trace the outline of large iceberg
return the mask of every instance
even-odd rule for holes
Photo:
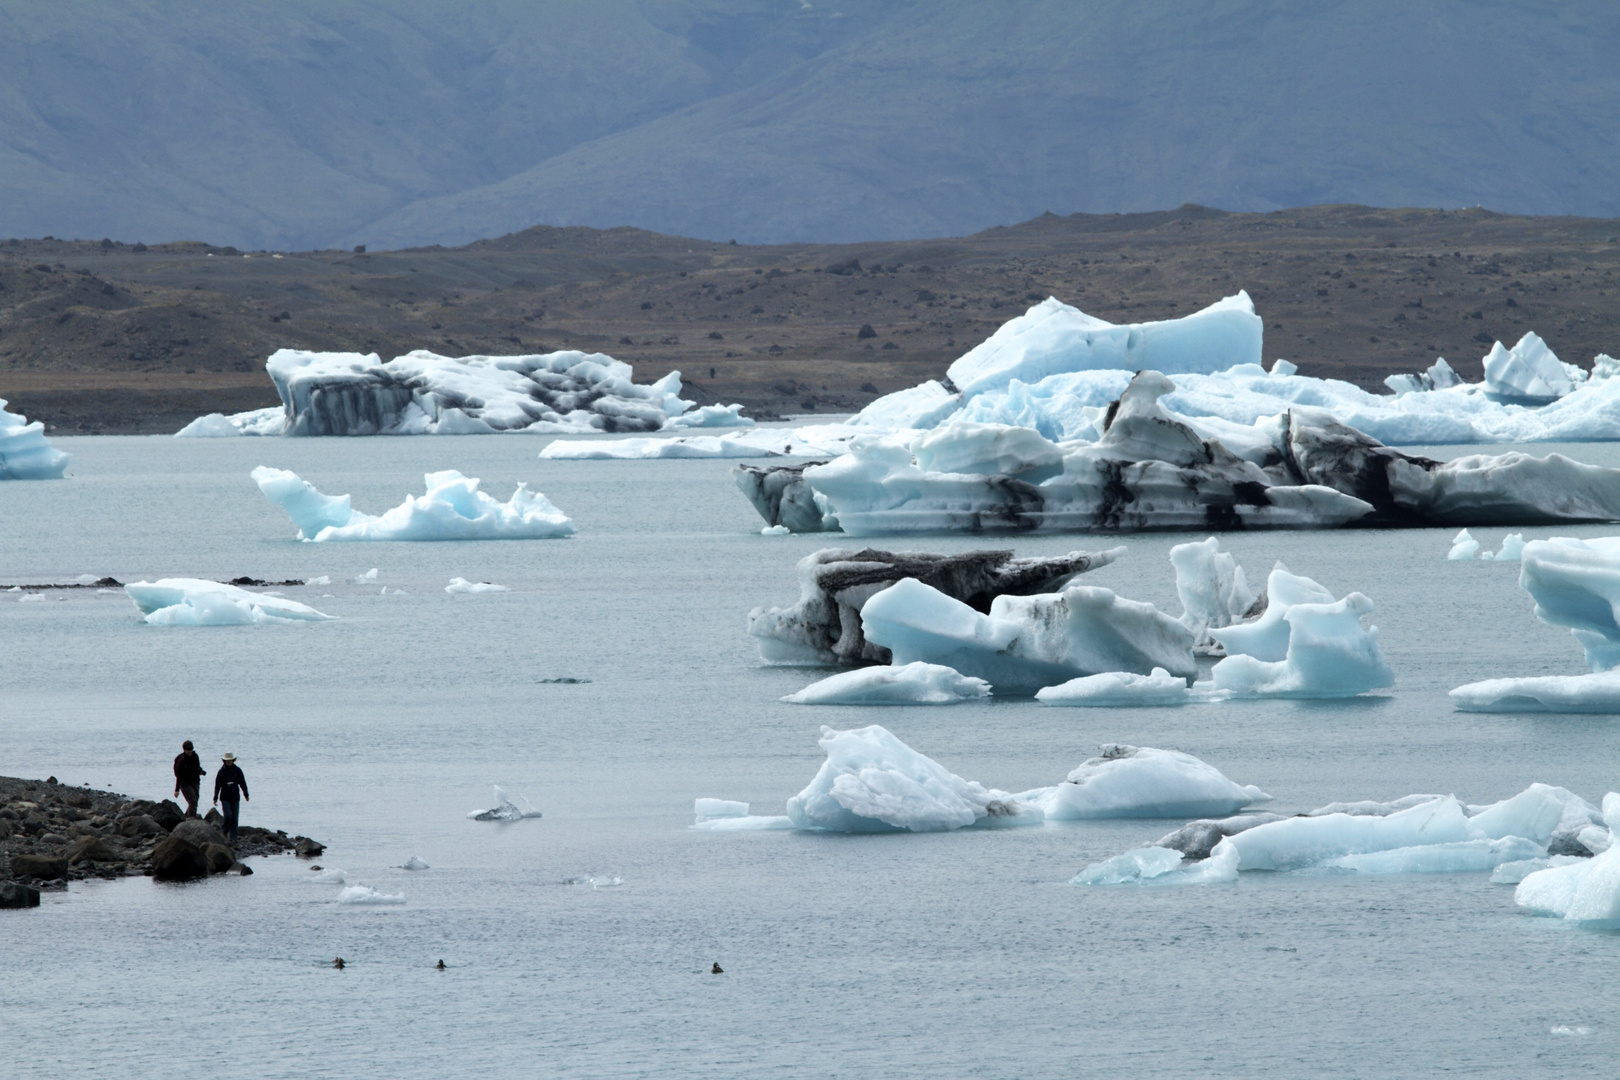
[[[740,406],[704,406],[682,399],[680,373],[673,372],[650,384],[635,384],[631,366],[603,354],[574,351],[508,356],[446,357],[421,349],[383,363],[376,354],[330,353],[283,349],[270,356],[265,366],[283,403],[278,424],[273,410],[201,418],[178,433],[185,436],[264,435],[484,434],[514,430],[540,433],[651,432],[684,428],[746,426],[753,422],[740,415]]]
[[[927,660],[988,681],[998,694],[1027,695],[1079,676],[1121,671],[1149,674],[1157,667],[1184,678],[1195,678],[1198,669],[1192,653],[1193,635],[1179,622],[1149,604],[1125,599],[1104,588],[1072,585],[1060,592],[1026,596],[1002,595],[993,599],[988,615],[909,577],[871,597],[860,611],[866,640],[889,649],[896,665]]]
[[[1488,712],[1620,712],[1620,586],[1620,536],[1588,539],[1560,538],[1525,543],[1520,551],[1520,586],[1534,598],[1534,616],[1547,624],[1569,628],[1584,652],[1591,673],[1571,676],[1541,676],[1484,680],[1453,689],[1450,696],[1458,710]]]
[[[323,621],[334,618],[301,603],[268,594],[254,593],[233,585],[201,579],[169,578],[151,582],[135,582],[124,587],[148,624],[171,626],[214,626]]]
[[[1108,564],[1125,552],[1123,546],[1100,552],[1073,552],[1057,557],[1016,558],[1011,550],[974,551],[955,555],[861,549],[824,548],[800,560],[796,567],[801,597],[792,607],[755,608],[748,616],[748,631],[756,640],[764,660],[780,663],[829,664],[890,661],[889,649],[865,639],[860,617],[864,604],[874,595],[906,577],[919,581],[981,612],[988,612],[995,596],[1040,593],[1061,588],[1079,574]]]
[[[990,685],[984,680],[963,675],[951,668],[922,662],[896,666],[873,666],[831,675],[781,700],[792,704],[885,706],[890,705],[945,705],[983,699],[990,694]]]
[[[71,456],[52,447],[43,433],[44,425],[40,422],[27,423],[25,416],[8,412],[6,399],[0,398],[0,480],[61,479]]]
[[[1089,759],[1072,771],[1064,782],[1042,792],[1021,794],[1018,799],[1035,802],[1051,820],[1150,818],[1228,815],[1256,803],[1268,801],[1272,798],[1255,785],[1237,785],[1218,770],[1194,756],[1175,751],[1107,743],[1100,748],[1100,756]]]
[[[545,539],[572,536],[575,530],[569,518],[540,493],[530,492],[522,481],[504,504],[479,490],[479,480],[451,470],[425,474],[425,495],[407,497],[402,504],[377,517],[350,508],[350,495],[327,496],[290,471],[259,466],[250,474],[266,497],[284,509],[298,527],[300,540],[315,542]]]

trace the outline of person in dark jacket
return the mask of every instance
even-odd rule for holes
[[[200,757],[195,751],[191,740],[184,740],[182,753],[174,759],[173,769],[176,780],[175,797],[183,796],[186,802],[186,816],[192,818],[198,817],[197,808],[200,789],[200,778],[206,774],[200,763]]]
[[[222,759],[222,764],[217,773],[213,801],[215,805],[222,805],[225,833],[228,840],[234,844],[238,834],[239,799],[250,799],[244,773],[235,763],[235,754],[225,753]]]

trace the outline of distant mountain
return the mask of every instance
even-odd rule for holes
[[[1136,211],[1195,202],[1244,211],[1341,202],[1452,207],[1479,204],[1514,213],[1620,216],[1620,6],[1610,2],[1455,0],[1300,2],[1236,0],[1157,4],[1111,0],[584,0],[545,3],[403,0],[245,0],[218,6],[168,0],[6,0],[0,4],[0,235],[207,240],[247,247],[452,244],[541,224],[630,225],[717,240],[827,242],[962,234],[1041,213]]]

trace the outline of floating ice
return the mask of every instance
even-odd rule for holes
[[[27,423],[25,416],[11,413],[6,409],[7,401],[0,397],[0,480],[61,479],[71,455],[53,448],[43,433],[44,425],[40,422]]]
[[[425,861],[418,857],[413,855],[402,864],[400,868],[405,870],[416,871],[430,869],[429,865]]]
[[[373,567],[367,571],[356,576],[352,581],[353,584],[373,584],[377,583],[379,576],[379,568]]]
[[[1554,855],[1553,856],[1502,863],[1495,868],[1490,877],[1491,884],[1517,884],[1532,873],[1553,867],[1572,865],[1585,861],[1586,856]]]
[[[1201,542],[1180,544],[1171,548],[1169,556],[1176,575],[1176,590],[1184,609],[1181,620],[1196,637],[1195,651],[1210,652],[1219,649],[1210,635],[1211,630],[1232,625],[1251,615],[1257,598],[1248,585],[1242,569],[1231,554],[1220,550],[1219,540],[1212,536]]]
[[[790,436],[785,439],[773,429],[733,433],[720,436],[636,437],[614,439],[556,440],[546,446],[538,456],[547,460],[617,460],[761,458],[826,452],[808,446]]]
[[[1585,381],[1587,372],[1562,363],[1537,334],[1529,332],[1510,351],[1497,341],[1483,360],[1485,391],[1505,400],[1538,404],[1545,404],[1574,392],[1577,380]]]
[[[1332,698],[1357,695],[1393,685],[1394,679],[1377,642],[1377,628],[1363,625],[1362,620],[1373,611],[1372,601],[1355,591],[1333,604],[1293,604],[1282,615],[1289,628],[1287,651],[1282,661],[1269,662],[1244,654],[1228,655],[1211,669],[1209,685],[1213,690],[1236,697]],[[1222,632],[1216,632],[1217,639],[1228,642]]]
[[[890,649],[895,665],[921,661],[943,665],[988,681],[998,694],[1029,694],[1083,675],[1122,671],[1149,674],[1157,667],[1184,677],[1196,677],[1197,669],[1191,650],[1192,634],[1180,623],[1148,604],[1124,599],[1103,588],[1072,585],[1061,592],[1031,596],[997,595],[987,615],[909,577],[868,599],[860,614],[866,640]]]
[[[311,867],[312,873],[300,879],[309,884],[336,884],[341,885],[347,883],[347,875],[344,870],[337,868],[330,868],[324,869],[317,867]]]
[[[344,905],[368,905],[372,906],[401,905],[405,903],[405,896],[398,894],[386,894],[363,884],[345,886],[336,897],[336,903]]]
[[[1318,865],[1345,856],[1436,844],[1448,844],[1473,839],[1464,809],[1454,797],[1447,796],[1381,817],[1338,814],[1309,817],[1295,817],[1260,825],[1224,839],[1220,844],[1233,846],[1239,854],[1239,870],[1285,870]]]
[[[1521,561],[1525,540],[1522,533],[1510,533],[1504,537],[1500,548],[1494,556],[1494,560],[1498,562],[1507,561]]]
[[[1070,880],[1072,885],[1145,885],[1152,886],[1222,884],[1235,882],[1238,878],[1237,853],[1227,845],[1218,845],[1209,858],[1196,861],[1184,859],[1180,853],[1159,847],[1140,848],[1086,867]]]
[[[1071,772],[1066,780],[1033,799],[1028,792],[1018,798],[1038,804],[1048,819],[1063,820],[1176,817],[1226,815],[1258,802],[1272,799],[1258,787],[1237,785],[1212,766],[1195,757],[1176,751],[1116,744],[1103,745],[1100,756],[1087,760]]]
[[[505,504],[478,490],[480,481],[453,470],[424,474],[425,495],[408,497],[402,504],[377,517],[351,509],[348,495],[328,497],[290,471],[259,466],[251,474],[267,498],[281,506],[299,527],[299,539],[316,542],[353,541],[422,541],[544,539],[571,536],[575,531],[570,519],[540,493],[530,492],[522,481]]]
[[[476,594],[506,592],[510,591],[507,586],[485,582],[472,582],[460,577],[451,578],[450,583],[445,587],[444,592],[452,594]]]
[[[331,584],[331,579],[329,575],[321,575],[306,580],[304,584],[308,586],[325,586]]]
[[[1064,683],[1039,690],[1034,696],[1042,705],[1077,707],[1136,707],[1184,705],[1194,700],[1185,678],[1173,676],[1162,667],[1155,667],[1148,676],[1122,672],[1110,672],[1076,678]]]
[[[1620,793],[1611,792],[1603,799],[1603,816],[1611,838],[1611,846],[1588,860],[1540,870],[1525,877],[1515,890],[1515,902],[1535,913],[1604,928],[1620,926],[1620,846],[1612,846],[1613,833],[1620,825]]]
[[[882,666],[870,667],[834,674],[782,699],[787,703],[816,705],[947,705],[982,699],[990,695],[990,684],[982,679],[963,675],[949,667],[919,661],[892,667]]]
[[[708,798],[697,798],[694,802],[694,814],[700,820],[714,818],[741,818],[749,816],[749,804],[745,802]]]
[[[148,624],[170,626],[216,626],[321,621],[335,619],[301,603],[270,595],[250,592],[236,586],[200,579],[170,578],[152,582],[139,582],[126,585],[124,591],[135,603]]]
[[[1472,537],[1468,529],[1464,528],[1453,538],[1452,545],[1446,558],[1451,561],[1474,560],[1480,551],[1480,542]]]
[[[1261,661],[1274,662],[1286,659],[1292,628],[1284,617],[1292,607],[1302,604],[1333,604],[1333,593],[1312,579],[1291,573],[1279,561],[1269,574],[1263,595],[1266,600],[1265,608],[1255,620],[1214,629],[1211,633],[1228,655],[1244,654]]]
[[[1479,712],[1605,714],[1620,712],[1620,670],[1571,676],[1539,676],[1487,679],[1455,688],[1449,694],[1454,707],[1460,711]]]
[[[748,628],[765,660],[780,663],[827,664],[890,661],[889,649],[866,640],[859,617],[866,600],[904,578],[912,578],[984,612],[997,595],[1047,592],[1060,588],[1078,574],[1109,564],[1125,552],[1124,546],[1101,552],[1073,552],[1057,557],[1015,558],[1012,551],[975,551],[955,555],[832,548],[821,549],[796,564],[801,596],[792,608],[755,608],[748,617]]]
[[[1433,844],[1346,855],[1323,862],[1321,866],[1333,869],[1343,869],[1372,874],[1453,873],[1493,871],[1502,864],[1544,857],[1545,848],[1527,839],[1515,836],[1496,840],[1482,839]]]
[[[679,397],[682,387],[678,371],[649,384],[634,384],[632,367],[603,354],[564,351],[541,355],[445,357],[421,349],[382,364],[376,354],[322,353],[283,349],[271,356],[265,365],[282,401],[282,408],[228,416],[210,415],[188,425],[180,434],[188,436],[263,435],[482,434],[505,431],[545,433],[648,432],[680,428],[746,426],[753,422],[740,415],[740,406],[699,407]]]
[[[43,594],[37,593],[25,593],[18,598],[19,602],[27,603],[34,602],[44,602],[46,598]]]
[[[525,799],[520,796],[521,805],[514,801],[498,786],[493,786],[495,805],[487,809],[470,811],[466,816],[470,819],[480,821],[497,821],[510,822],[530,818],[538,818],[544,815]]]

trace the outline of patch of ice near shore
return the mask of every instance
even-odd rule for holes
[[[298,527],[300,540],[313,542],[549,539],[571,536],[576,531],[569,518],[540,493],[529,491],[522,481],[505,504],[478,490],[480,481],[452,470],[424,474],[425,495],[407,496],[405,502],[377,517],[350,508],[350,495],[326,496],[291,471],[259,466],[250,474],[266,497],[284,509]]]
[[[918,661],[897,666],[875,666],[834,674],[781,699],[792,704],[889,706],[908,705],[947,705],[982,699],[990,695],[990,684],[982,679],[963,675],[950,667]]]
[[[460,577],[454,577],[444,589],[447,594],[480,594],[506,592],[510,591],[509,587],[502,585],[486,582],[472,582]]]
[[[236,586],[200,579],[170,578],[152,582],[137,582],[126,585],[123,590],[134,601],[148,625],[175,626],[219,626],[322,621],[335,619],[304,604],[267,594],[250,592]]]
[[[1539,915],[1547,915],[1601,928],[1620,927],[1620,846],[1612,844],[1615,832],[1620,826],[1620,793],[1610,792],[1603,800],[1603,818],[1609,834],[1609,847],[1589,860],[1544,869],[1530,874],[1520,881],[1515,892],[1516,903]]]
[[[1227,815],[1272,798],[1257,786],[1236,784],[1211,765],[1191,755],[1170,750],[1114,744],[1103,745],[1100,756],[1078,765],[1064,782],[1045,790],[1020,794],[1015,798],[1038,805],[1051,820],[1192,817]]]
[[[344,905],[357,905],[378,906],[401,905],[407,902],[402,894],[386,894],[363,884],[345,886],[336,897],[336,903]]]
[[[1155,667],[1149,675],[1120,672],[1109,672],[1076,678],[1055,686],[1050,686],[1037,691],[1034,698],[1042,705],[1068,707],[1138,707],[1183,705],[1195,700],[1184,678],[1173,676],[1162,667]]]
[[[486,809],[471,811],[466,815],[470,820],[511,822],[529,818],[539,818],[543,816],[541,811],[519,795],[520,805],[507,795],[501,787],[495,785],[493,789],[495,805]]]
[[[1158,668],[1189,678],[1197,675],[1191,633],[1181,623],[1146,603],[1123,599],[1104,588],[1073,585],[1057,593],[1028,596],[1000,595],[991,602],[988,616],[909,577],[871,597],[860,611],[865,639],[889,649],[897,666],[924,660],[988,681],[998,694],[1027,694],[1084,675],[1124,671],[1147,674]]]
[[[70,460],[70,455],[53,447],[43,433],[44,425],[40,422],[28,423],[25,416],[12,413],[6,408],[7,400],[0,397],[0,480],[28,480],[61,478]]]
[[[446,357],[421,349],[383,363],[376,354],[326,353],[282,349],[268,359],[265,366],[282,400],[282,408],[225,416],[215,413],[191,423],[178,434],[189,437],[260,435],[484,434],[507,431],[542,433],[639,432],[752,425],[735,404],[698,407],[682,398],[678,371],[649,384],[635,384],[631,366],[603,354],[563,351],[539,355]]]

